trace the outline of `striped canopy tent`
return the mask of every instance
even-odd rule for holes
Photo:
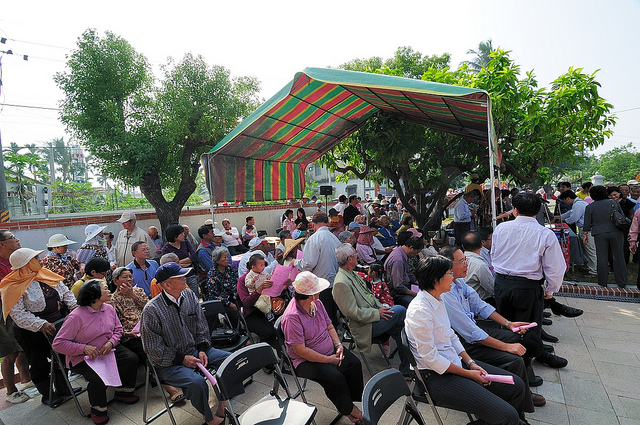
[[[202,160],[213,202],[258,201],[298,199],[302,196],[305,185],[304,169],[355,131],[376,114],[381,114],[461,136],[473,142],[493,147],[489,149],[491,158],[495,147],[491,115],[490,99],[487,92],[482,90],[385,75],[332,69],[308,68],[295,75],[294,79],[243,121],[208,153],[202,156]]]

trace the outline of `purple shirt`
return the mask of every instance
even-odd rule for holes
[[[53,342],[52,346],[54,350],[66,356],[67,366],[76,365],[84,361],[84,345],[90,345],[99,349],[109,340],[114,348],[119,342],[123,332],[122,326],[118,318],[114,307],[108,304],[103,304],[98,312],[89,306],[79,306],[68,315]]]
[[[287,353],[293,362],[295,368],[296,367],[307,360],[295,354],[292,346],[303,344],[307,347],[323,355],[330,355],[334,353],[334,346],[330,335],[327,329],[331,322],[322,303],[318,300],[315,301],[316,309],[315,315],[311,316],[304,308],[300,306],[298,300],[293,299],[287,307],[282,317],[281,322],[286,344]]]
[[[396,247],[389,255],[384,265],[386,272],[386,281],[389,286],[390,291],[392,295],[400,294],[401,295],[406,294],[408,289],[410,290],[411,283],[416,281],[414,274],[409,271],[408,257],[403,248],[401,247]]]

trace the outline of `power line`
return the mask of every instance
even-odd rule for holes
[[[22,43],[35,45],[48,47],[61,49],[68,50],[72,50],[72,48],[54,45],[47,44],[43,43],[34,42],[22,40],[19,40],[8,37],[3,37],[4,40],[9,40],[12,41]],[[4,41],[2,42],[4,45]]]
[[[612,112],[616,113],[629,112],[627,111],[639,110],[640,108],[640,106],[636,107],[623,110],[613,110]]]
[[[2,103],[4,104],[0,104],[1,107],[7,106],[10,107],[22,108],[33,109],[47,110],[56,111],[60,111],[60,108],[43,107],[39,106],[25,105]]]

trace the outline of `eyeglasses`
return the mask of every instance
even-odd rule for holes
[[[17,239],[14,235],[10,235],[12,236],[6,238],[2,240],[0,240],[0,242],[12,240],[17,240]]]
[[[445,273],[453,277],[454,275],[455,274],[451,271]]]
[[[455,263],[463,265],[463,264],[467,264],[468,262],[466,258],[464,258],[462,259],[455,262]]]

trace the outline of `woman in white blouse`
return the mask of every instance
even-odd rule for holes
[[[416,360],[419,371],[424,378],[429,391],[436,405],[470,413],[490,424],[524,424],[523,404],[525,395],[525,384],[520,378],[502,369],[471,359],[451,328],[444,304],[440,299],[440,294],[450,291],[453,278],[451,261],[441,255],[421,259],[416,270],[420,291],[408,307],[405,322],[405,326],[410,348]],[[487,374],[510,375],[514,378],[514,385],[488,381],[483,375]]]

